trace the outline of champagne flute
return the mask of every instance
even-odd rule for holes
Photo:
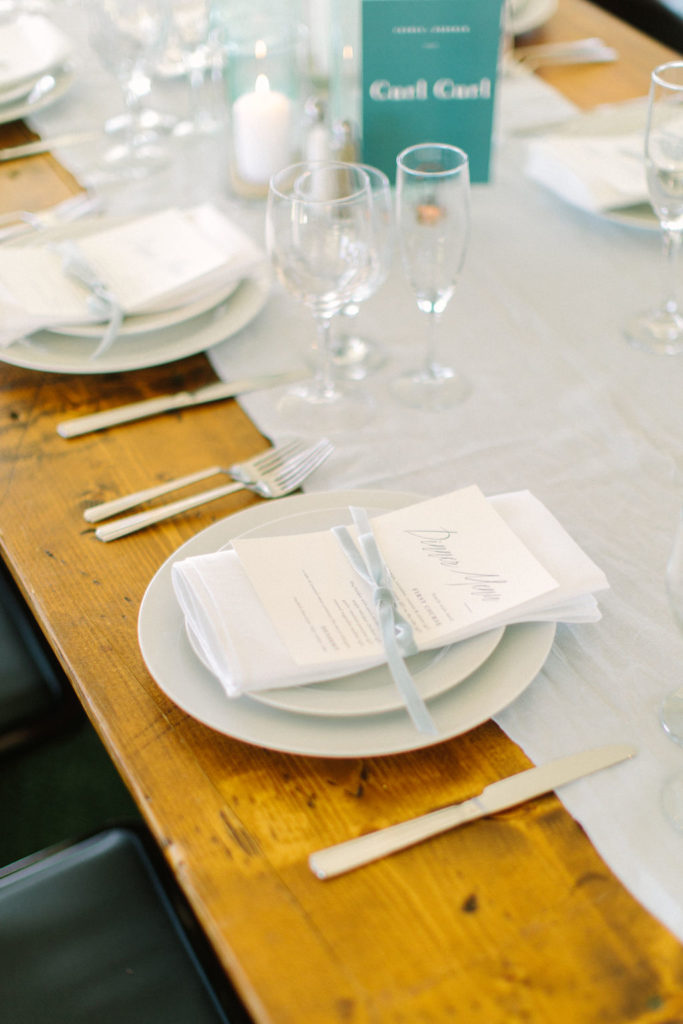
[[[358,314],[361,303],[372,296],[386,280],[390,269],[393,254],[394,234],[393,199],[389,179],[381,170],[361,163],[369,179],[372,197],[372,218],[377,243],[376,250],[376,261],[369,277],[356,291],[349,302],[341,309],[340,321],[353,320]],[[332,348],[332,357],[335,369],[338,374],[349,379],[361,380],[385,361],[385,351],[375,340],[364,337],[353,331],[344,329],[336,331]]]
[[[679,255],[683,233],[683,60],[659,65],[652,73],[649,94],[648,113],[645,134],[645,165],[650,199],[661,226],[663,242],[665,289],[664,298],[657,307],[637,316],[626,327],[626,338],[635,346],[655,353],[674,354],[683,350],[683,318],[679,306]]]
[[[683,509],[679,519],[670,556],[667,564],[666,577],[668,595],[671,609],[679,627],[683,631]],[[662,726],[671,739],[683,746],[683,684],[666,695],[660,706],[659,713]],[[665,812],[676,828],[683,830],[683,771],[676,773],[665,785],[662,792],[662,801]]]
[[[398,237],[405,274],[416,296],[418,308],[428,316],[427,349],[422,367],[403,375],[394,381],[392,389],[397,398],[407,405],[438,410],[452,406],[462,400],[468,392],[467,384],[458,372],[436,359],[436,348],[439,319],[452,297],[462,268],[469,239],[470,213],[469,164],[467,154],[455,146],[435,143],[415,145],[402,151],[397,158],[397,176],[396,180]]]
[[[311,311],[317,328],[319,365],[314,378],[295,386],[280,400],[279,409],[297,429],[330,432],[336,429],[360,426],[368,421],[372,408],[369,398],[362,391],[335,380],[332,363],[331,320],[371,276],[377,257],[372,222],[372,201],[368,175],[360,166],[340,162],[313,162],[292,165],[275,174],[270,180],[266,214],[266,243],[278,280]]]
[[[102,157],[105,168],[128,178],[141,178],[165,165],[168,159],[162,136],[175,124],[175,119],[159,114],[148,106],[152,70],[163,52],[170,19],[170,0],[87,0],[91,44],[102,62],[117,78],[124,94],[126,112],[109,120],[105,125],[105,132],[113,141]]]

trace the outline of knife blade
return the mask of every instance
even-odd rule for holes
[[[309,858],[309,866],[317,877],[324,880],[351,870],[465,823],[493,814],[549,792],[562,785],[632,757],[636,754],[636,748],[628,743],[608,745],[559,758],[488,785],[479,795],[458,804],[448,806],[413,819],[369,833],[313,853]]]
[[[217,382],[192,391],[184,391],[127,404],[100,412],[77,417],[61,422],[57,425],[57,433],[64,438],[70,438],[125,423],[171,411],[234,397],[247,392],[280,385],[302,378],[304,370],[295,370],[277,374],[251,377],[229,382]]]

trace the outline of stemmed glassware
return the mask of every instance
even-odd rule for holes
[[[335,380],[332,363],[331,320],[370,278],[377,260],[377,250],[372,217],[372,198],[368,174],[358,165],[335,162],[312,162],[288,166],[271,177],[266,212],[266,243],[278,280],[312,312],[318,331],[318,368],[313,380],[303,382],[288,391],[279,404],[280,410],[297,429],[331,432],[336,429],[360,426],[368,420],[372,410],[369,398],[362,390]]]
[[[681,630],[683,630],[683,511],[682,509],[675,535],[672,549],[667,566],[666,578],[669,601],[674,616]],[[683,746],[683,684],[666,695],[660,707],[660,720],[663,727],[672,740]],[[663,806],[667,816],[677,828],[683,830],[683,771],[679,771],[666,783],[662,793]]]
[[[656,353],[673,354],[683,351],[683,316],[679,307],[679,255],[683,233],[683,60],[660,65],[652,71],[645,138],[645,164],[650,200],[661,225],[663,242],[665,287],[663,300],[658,307],[637,316],[626,327],[626,337],[633,345]]]
[[[87,0],[91,44],[104,66],[114,73],[123,90],[126,110],[122,115],[110,119],[105,125],[105,133],[112,141],[103,158],[104,167],[124,177],[140,178],[164,165],[168,158],[163,138],[176,120],[152,110],[147,104],[151,88],[151,71],[163,52],[170,19],[170,0]]]
[[[461,374],[436,359],[438,322],[453,294],[463,266],[470,231],[470,190],[468,157],[460,148],[445,144],[419,144],[404,150],[397,158],[396,192],[398,239],[405,274],[416,296],[418,308],[428,316],[427,347],[422,367],[403,375],[393,382],[394,395],[407,405],[433,409],[447,408],[461,401],[469,390]]]
[[[190,110],[189,117],[178,122],[173,131],[175,136],[212,134],[225,124],[227,115],[217,98],[223,93],[222,61],[216,27],[213,23],[213,0],[173,0],[171,21],[168,34],[168,49],[178,68],[186,77],[189,88]]]
[[[361,163],[362,168],[368,176],[372,195],[372,215],[377,243],[375,254],[376,258],[370,275],[340,311],[340,323],[345,324],[343,328],[335,330],[332,348],[332,358],[337,375],[360,381],[385,361],[385,354],[381,345],[373,339],[365,338],[346,326],[358,314],[361,303],[374,295],[387,278],[391,265],[395,236],[393,196],[388,176],[378,169]]]

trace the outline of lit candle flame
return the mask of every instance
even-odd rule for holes
[[[255,92],[261,94],[266,93],[270,91],[270,86],[268,78],[265,74],[261,73],[257,77],[255,83]]]
[[[257,40],[254,47],[254,54],[257,59],[262,59],[266,57],[267,51],[267,46],[264,40]]]
[[[354,56],[354,52],[352,44],[344,44],[342,51],[342,60],[353,60]]]

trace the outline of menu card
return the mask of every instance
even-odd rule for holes
[[[486,621],[557,588],[556,580],[531,553],[477,487],[473,486],[372,518],[372,530],[389,574],[398,610],[411,625],[417,646],[425,650],[445,644],[460,630],[470,630],[475,623],[485,630]],[[381,657],[383,649],[370,586],[354,569],[336,536],[330,530],[302,535],[234,540],[233,547],[272,624],[297,665],[309,667],[319,663],[327,665],[352,659]],[[356,529],[348,527],[353,538]]]
[[[500,49],[503,0],[362,0],[362,132],[364,161],[383,170],[393,181],[397,154],[407,146],[425,142],[441,142],[456,145],[468,153],[472,182],[489,181],[495,93]]]
[[[206,203],[190,209],[171,208],[81,235],[76,227],[73,239],[84,259],[114,296],[125,313],[156,312],[177,307],[242,278],[264,260],[261,249],[215,206]],[[11,246],[0,250],[0,345],[41,327],[98,320],[90,310],[88,289],[65,273],[63,256],[57,243]]]

